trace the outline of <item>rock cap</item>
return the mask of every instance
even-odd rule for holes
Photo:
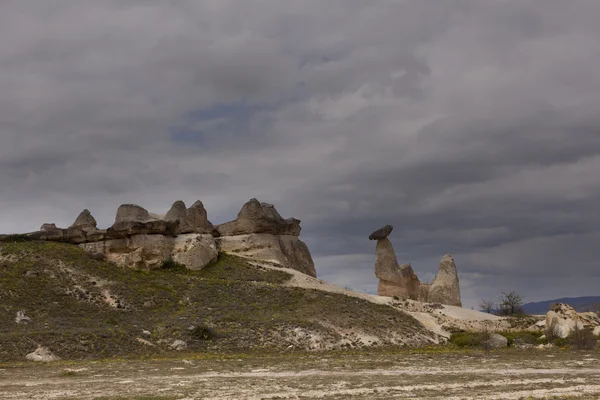
[[[381,228],[375,231],[369,235],[369,240],[378,240],[382,239],[387,238],[392,231],[393,230],[393,226],[388,224]]]

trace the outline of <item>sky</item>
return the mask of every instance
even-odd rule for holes
[[[203,201],[214,224],[230,221],[250,197],[274,204],[283,216],[301,219],[301,237],[310,247],[320,279],[375,294],[375,245],[367,235],[387,223],[395,227],[390,237],[400,262],[410,262],[422,281],[432,280],[442,256],[450,252],[457,262],[464,305],[475,308],[480,298],[496,298],[502,291],[517,290],[527,301],[600,294],[600,23],[599,0],[381,0],[368,2],[360,0],[180,0],[171,2],[148,0],[3,0],[0,9],[0,233],[35,231],[46,221],[68,227],[84,207],[90,210],[103,228],[111,225],[119,204],[136,203],[155,213],[165,213],[175,200]]]

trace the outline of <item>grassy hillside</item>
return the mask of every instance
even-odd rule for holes
[[[176,266],[156,271],[142,271],[120,268],[116,265],[95,259],[75,245],[46,242],[17,242],[0,244],[0,360],[21,360],[39,344],[46,346],[64,359],[98,358],[147,355],[170,352],[169,345],[176,339],[187,341],[189,351],[241,351],[258,348],[274,349],[352,347],[362,344],[384,345],[405,342],[411,344],[425,344],[432,335],[410,316],[388,307],[337,294],[282,286],[289,278],[288,273],[255,267],[234,256],[221,255],[216,263],[200,271],[190,271]],[[15,315],[21,310],[33,321],[28,324],[16,324]],[[149,341],[152,345],[140,343],[139,338]],[[148,330],[152,335],[143,335],[142,330]]]

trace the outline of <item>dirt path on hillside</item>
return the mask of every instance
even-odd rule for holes
[[[504,399],[539,398],[557,396],[580,396],[584,399],[600,399],[600,352],[532,351],[474,352],[425,352],[293,354],[265,356],[261,355],[226,358],[215,356],[200,358],[196,355],[177,360],[61,363],[41,366],[29,364],[0,366],[0,399],[134,399],[139,396],[154,396],[158,399],[388,399]]]

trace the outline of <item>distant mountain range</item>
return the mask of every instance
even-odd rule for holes
[[[594,311],[596,306],[600,304],[600,296],[585,296],[587,297],[566,298],[562,298],[538,302],[532,302],[524,304],[523,307],[524,312],[528,314],[545,314],[549,311],[550,307],[553,303],[564,303],[569,305],[579,312]]]

